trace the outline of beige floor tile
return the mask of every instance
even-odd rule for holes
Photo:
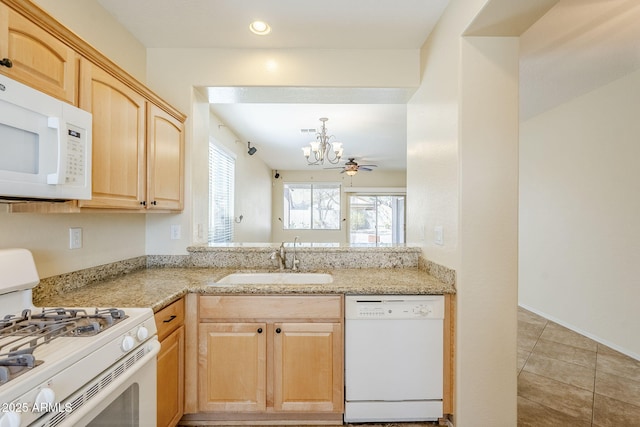
[[[518,406],[517,423],[518,427],[556,427],[560,426],[567,427],[591,427],[591,421],[589,420],[574,418],[565,414],[522,397],[518,397]]]
[[[596,366],[596,352],[551,341],[540,339],[533,350],[534,354],[560,360],[585,367],[590,369],[595,370]]]
[[[595,397],[594,407],[593,426],[602,427],[631,427],[640,426],[640,406],[633,405],[598,394]]]
[[[625,377],[635,381],[640,382],[640,362],[627,356],[612,350],[607,351],[599,351],[597,358],[597,370],[603,372]]]
[[[522,321],[529,323],[539,324],[543,326],[550,322],[545,318],[525,309],[519,306],[517,314],[519,322]]]
[[[530,351],[526,351],[519,348],[517,350],[517,372],[519,373],[523,368],[527,360],[531,353]]]
[[[536,354],[534,349],[523,368],[523,372],[529,372],[549,378],[557,381],[584,389],[593,392],[594,388],[595,372],[595,368],[588,368],[561,360],[550,358]]]
[[[538,340],[538,337],[532,337],[522,333],[518,332],[517,344],[517,348],[527,352],[531,352],[535,346]]]
[[[560,325],[553,322],[549,322],[542,333],[541,338],[547,340],[591,351],[597,351],[597,344],[596,342]]]
[[[631,404],[640,405],[640,382],[635,381],[623,376],[619,376],[600,371],[596,373],[595,389],[595,393],[615,399]]]
[[[585,389],[567,384],[539,375],[529,372],[523,371],[518,378],[518,396],[522,397],[555,410],[563,413],[570,417],[587,421],[591,421],[593,400],[593,393]]]

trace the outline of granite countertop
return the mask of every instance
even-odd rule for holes
[[[150,307],[156,312],[188,293],[211,294],[346,294],[448,294],[455,293],[454,285],[445,284],[423,270],[416,268],[389,269],[377,268],[318,270],[314,272],[331,273],[334,282],[327,284],[299,285],[228,285],[216,284],[222,277],[235,272],[248,272],[248,269],[230,268],[149,268],[136,271],[88,285],[59,295],[48,296],[38,301],[38,306],[68,306],[83,307],[104,306],[127,307]],[[265,272],[274,270],[250,270],[252,272]]]

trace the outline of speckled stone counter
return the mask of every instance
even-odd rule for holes
[[[224,285],[215,283],[226,275],[236,272],[265,271],[271,270],[249,270],[241,268],[148,268],[126,273],[114,278],[104,280],[58,294],[42,295],[34,302],[39,306],[70,306],[83,307],[104,306],[127,307],[150,307],[157,311],[188,293],[213,294],[395,294],[444,294],[455,293],[455,285],[442,282],[421,269],[415,268],[361,268],[353,269],[347,268],[315,271],[329,273],[333,276],[333,282],[328,284],[300,285]]]

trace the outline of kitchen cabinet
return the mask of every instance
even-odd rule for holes
[[[157,106],[148,101],[147,106],[147,196],[147,209],[182,210],[184,201],[184,124],[180,121]]]
[[[196,391],[196,399],[189,404],[192,415],[185,415],[185,419],[192,420],[277,421],[341,420],[344,405],[343,352],[343,312],[341,295],[275,296],[224,296],[202,295],[197,299],[197,358],[190,382]]]
[[[108,208],[142,210],[182,210],[184,195],[184,127],[182,122],[146,100],[144,96],[102,68],[87,61],[83,61],[81,67],[80,107],[93,113],[92,200],[78,201],[81,208]]]
[[[11,68],[6,60],[0,68],[0,72],[14,79],[73,105],[77,105],[77,80],[79,55],[69,46],[41,27],[4,4],[0,4],[0,60],[5,58],[11,62]]]
[[[146,102],[144,97],[101,68],[87,61],[83,61],[81,72],[80,108],[93,113],[92,181],[92,199],[78,202],[81,207],[141,209],[145,200],[145,114]]]
[[[155,317],[161,349],[157,358],[157,426],[161,427],[168,426],[175,426],[181,418],[184,410],[184,358],[185,354],[184,339],[184,300],[180,299],[158,312]]]
[[[182,211],[184,202],[184,128],[185,116],[94,48],[54,19],[32,2],[16,0],[0,0],[0,60],[6,58],[11,61],[11,67],[0,65],[0,72],[33,87],[91,112],[93,116],[92,145],[92,200],[84,201],[13,203],[10,212],[53,213],[103,211],[118,212]]]

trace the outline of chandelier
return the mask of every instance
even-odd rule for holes
[[[325,160],[332,164],[337,164],[341,159],[343,152],[342,143],[338,142],[330,142],[331,138],[335,137],[332,135],[327,135],[326,122],[329,118],[322,118],[318,119],[322,122],[322,127],[320,131],[316,133],[316,141],[310,142],[308,146],[302,148],[305,157],[309,165],[323,165]]]

